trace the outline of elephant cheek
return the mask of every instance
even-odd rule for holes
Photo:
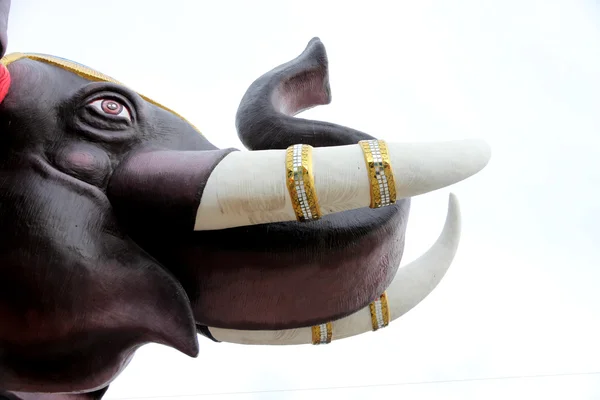
[[[53,157],[55,166],[63,172],[75,178],[100,188],[105,188],[111,173],[111,162],[106,152],[99,148],[89,144],[81,143],[73,143],[61,148]]]
[[[172,347],[190,356],[197,356],[198,346],[195,323],[188,297],[179,283],[151,257],[121,231],[110,210],[110,205],[102,193],[65,176],[46,164],[39,157],[34,159],[32,168],[40,172],[21,171],[0,182],[5,184],[0,211],[0,279],[3,285],[0,295],[0,387],[25,392],[67,392],[92,390],[104,386],[119,375],[137,348],[147,343],[153,342]]]

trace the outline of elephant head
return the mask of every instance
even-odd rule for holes
[[[426,144],[386,143],[347,127],[295,117],[303,110],[331,102],[325,47],[318,38],[311,40],[301,55],[256,79],[243,97],[235,120],[240,139],[249,151],[217,148],[183,117],[109,77],[71,61],[47,55],[16,53],[5,55],[9,1],[1,0],[0,131],[0,338],[0,384],[6,396],[25,399],[100,398],[140,346],[152,342],[170,346],[194,358],[198,353],[198,333],[212,340],[249,344],[317,344],[381,328],[416,305],[433,290],[451,263],[459,241],[460,217],[456,198],[451,194],[446,226],[429,253],[399,270],[411,197],[454,184],[480,171],[491,157],[487,144],[474,140]]]

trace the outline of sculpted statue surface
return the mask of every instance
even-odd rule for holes
[[[215,341],[269,345],[320,344],[382,328],[414,307],[435,288],[452,261],[459,242],[460,215],[456,198],[451,194],[446,224],[438,241],[421,258],[400,268],[411,198],[458,182],[482,170],[491,154],[486,144],[476,140],[424,144],[384,143],[367,134],[335,124],[298,118],[300,111],[330,102],[326,51],[319,38],[314,38],[297,58],[266,73],[251,84],[240,105],[235,119],[239,137],[247,150],[218,149],[191,124],[170,109],[85,66],[53,56],[22,53],[6,54],[9,0],[0,0],[0,215],[0,399],[100,399],[141,345],[160,342],[194,358],[198,353],[198,334]]]

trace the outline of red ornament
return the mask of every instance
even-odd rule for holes
[[[0,64],[0,103],[3,101],[7,94],[9,90],[11,82],[10,74],[7,68],[4,64]]]

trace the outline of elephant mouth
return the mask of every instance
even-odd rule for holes
[[[312,221],[300,226],[296,223],[277,223],[223,231],[207,240],[211,243],[203,257],[210,261],[210,267],[205,270],[206,276],[198,281],[200,290],[194,300],[194,310],[203,310],[202,315],[197,315],[198,321],[209,326],[236,329],[278,330],[315,325],[344,317],[366,306],[385,291],[397,273],[404,247],[404,238],[409,207],[409,199],[388,208],[376,210],[364,209],[328,215],[317,221]],[[218,304],[230,304],[234,298],[236,306],[218,311]],[[236,249],[231,248],[234,243],[245,243]],[[201,282],[211,282],[205,286]]]

